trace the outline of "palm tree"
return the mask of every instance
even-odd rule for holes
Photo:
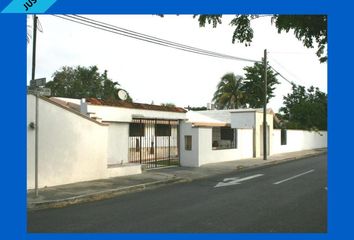
[[[245,92],[242,91],[242,82],[243,78],[240,76],[235,76],[234,73],[227,73],[222,77],[220,82],[218,83],[216,92],[214,94],[213,101],[217,109],[236,109],[245,106]]]

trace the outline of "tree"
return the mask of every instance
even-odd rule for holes
[[[293,84],[292,89],[292,93],[288,94],[284,98],[284,107],[280,108],[280,117],[285,127],[291,129],[321,130],[327,130],[327,94],[323,93],[319,89],[312,86],[306,90],[305,87]]]
[[[235,76],[234,73],[227,73],[222,77],[220,82],[218,83],[216,93],[215,91],[213,99],[216,109],[233,109],[245,106],[245,94],[242,90],[242,82],[243,78],[240,76]]]
[[[277,14],[272,16],[271,23],[274,23],[280,34],[283,31],[288,32],[292,29],[296,38],[301,41],[306,48],[314,48],[314,42],[317,42],[317,51],[316,53],[319,58],[320,62],[327,62],[327,54],[325,51],[327,44],[327,15],[279,15]],[[250,23],[252,19],[262,17],[259,15],[237,15],[231,20],[230,25],[235,27],[232,39],[232,43],[238,42],[243,43],[247,46],[249,46],[253,38],[253,30]],[[215,28],[217,25],[222,23],[222,15],[194,15],[194,17],[198,17],[200,27],[205,27],[206,24],[211,24]]]
[[[75,67],[64,66],[53,74],[53,80],[48,82],[46,85],[49,89],[50,87],[52,96],[64,97],[77,98],[87,98],[92,97],[101,99],[106,100],[114,100],[118,99],[117,92],[119,86],[118,82],[114,82],[107,77],[107,70],[102,74],[99,73],[97,66],[84,67],[80,66]],[[128,94],[128,101],[132,101],[132,100]]]
[[[162,103],[159,105],[163,106],[168,107],[175,107],[177,106],[173,103]]]
[[[248,107],[255,108],[259,108],[263,107],[264,103],[264,64],[260,63],[256,63],[252,66],[248,66],[244,68],[245,74],[245,80],[243,85],[241,89],[245,94],[245,103],[247,103]],[[268,63],[267,68],[267,104],[270,99],[274,97],[273,92],[275,88],[275,85],[279,83],[276,77],[277,75],[271,68]]]
[[[203,111],[208,110],[208,108],[204,106],[200,107],[191,107],[188,105],[187,109],[186,107],[187,110],[196,111]]]

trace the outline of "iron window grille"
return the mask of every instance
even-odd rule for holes
[[[155,135],[158,136],[171,136],[171,125],[163,124],[156,124],[155,127]]]
[[[132,137],[141,136],[145,136],[145,124],[143,123],[130,123],[129,126],[129,136]]]
[[[237,129],[232,128],[228,127],[218,127],[212,129],[212,148],[213,150],[226,149],[236,149],[238,144],[238,133]]]

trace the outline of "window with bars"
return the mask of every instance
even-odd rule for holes
[[[155,127],[155,135],[158,136],[171,136],[171,125],[163,124],[156,124]]]
[[[233,149],[237,148],[238,141],[238,133],[237,129],[232,128],[228,127],[216,127],[212,129],[212,148],[213,150],[224,149]]]
[[[130,123],[129,126],[129,136],[132,137],[141,136],[145,136],[145,124],[143,123]]]

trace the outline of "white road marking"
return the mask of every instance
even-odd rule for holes
[[[231,178],[226,178],[222,181],[225,182],[236,180],[239,179],[238,177],[235,177]]]
[[[249,176],[244,178],[240,178],[236,177],[232,178],[226,178],[221,182],[220,182],[215,186],[214,186],[215,188],[218,187],[230,186],[233,185],[240,184],[240,182],[251,179],[258,177],[263,176],[263,174],[257,174],[255,175]]]
[[[315,170],[313,169],[308,171],[294,176],[280,181],[273,183],[274,184],[279,184],[285,182],[289,180],[292,180],[293,179],[312,172]]]

